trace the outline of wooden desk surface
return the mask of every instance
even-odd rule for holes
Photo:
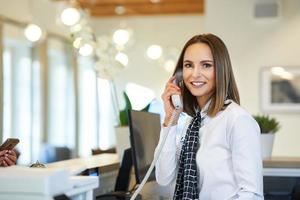
[[[103,154],[95,155],[89,157],[72,159],[68,160],[61,161],[47,164],[48,169],[49,168],[65,168],[71,170],[71,172],[75,174],[75,173],[80,172],[87,169],[91,169],[98,168],[100,172],[104,172],[109,170],[112,169],[118,169],[119,167],[119,162],[118,155],[113,153],[112,154],[108,153]]]
[[[263,167],[266,168],[300,168],[300,157],[270,157],[272,158],[264,159],[263,162]]]

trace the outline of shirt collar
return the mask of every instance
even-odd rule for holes
[[[206,116],[207,114],[208,109],[211,102],[211,99],[209,99],[206,103],[204,107],[203,108],[202,110],[201,108],[201,116]]]

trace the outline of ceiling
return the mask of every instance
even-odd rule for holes
[[[77,0],[80,6],[89,10],[90,14],[94,17],[111,16],[119,16],[147,15],[183,14],[204,14],[204,0]],[[158,3],[152,3],[156,1]],[[119,14],[116,13],[119,12]]]

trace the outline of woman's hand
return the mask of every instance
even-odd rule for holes
[[[172,123],[172,125],[178,124],[177,123],[179,116],[179,115],[182,111],[182,109],[176,110],[173,105],[171,100],[171,96],[177,94],[181,96],[181,91],[179,87],[175,84],[173,82],[175,79],[175,75],[168,80],[168,81],[165,87],[165,89],[161,97],[164,103],[165,117],[163,126],[164,124],[165,128],[170,122],[172,114],[175,110],[176,114],[174,121]]]
[[[16,164],[17,156],[16,158],[16,153],[12,150],[2,150],[4,151],[0,151],[0,166],[5,167],[9,166],[14,165]]]

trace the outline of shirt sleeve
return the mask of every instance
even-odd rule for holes
[[[246,115],[238,116],[233,125],[231,133],[232,158],[233,166],[233,171],[239,188],[235,199],[242,200],[263,200],[263,182],[262,165],[260,135],[260,131],[259,127],[254,119],[250,116]]]
[[[155,151],[155,157],[159,156],[155,166],[155,173],[158,184],[163,185],[167,185],[171,183],[174,179],[176,174],[177,162],[176,149],[177,151],[176,138],[176,126],[173,126],[169,128],[163,127],[160,134],[160,139]],[[164,145],[161,152],[160,155],[157,155],[158,151],[157,153],[158,148],[162,145]],[[168,135],[165,144],[162,144],[162,140],[167,133]],[[169,130],[169,133],[166,132]]]

